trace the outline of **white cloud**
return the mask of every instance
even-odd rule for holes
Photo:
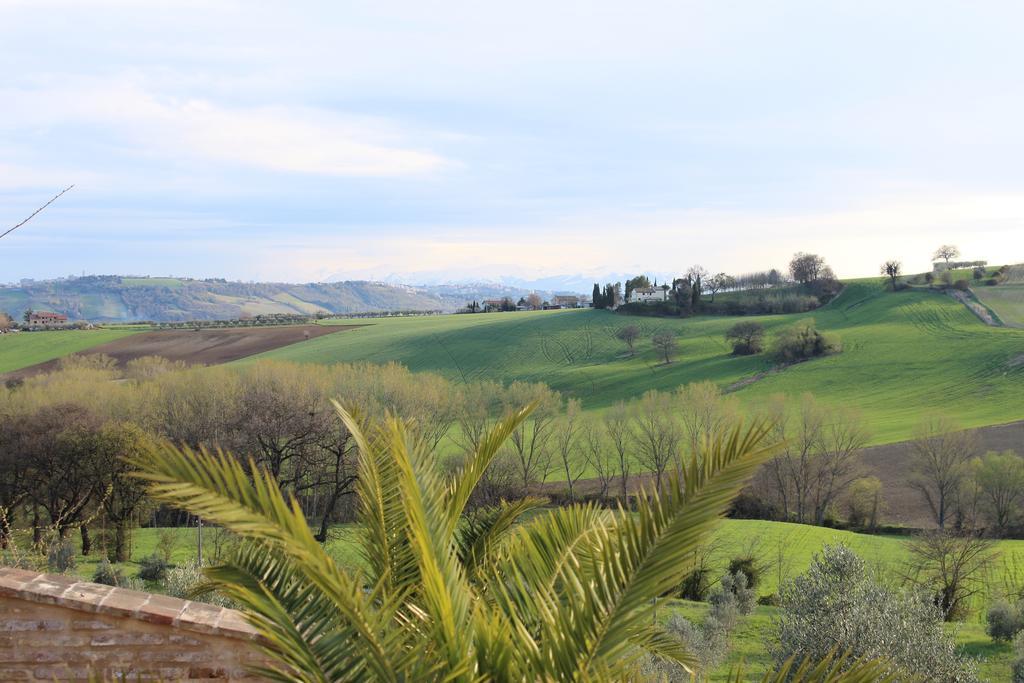
[[[41,127],[91,126],[114,138],[113,148],[130,144],[131,154],[169,160],[190,157],[269,170],[337,176],[374,177],[402,176],[432,173],[453,163],[408,141],[412,134],[393,121],[345,116],[308,107],[228,107],[200,98],[182,100],[154,95],[131,83],[103,83],[91,79],[34,88],[0,90],[0,100],[12,103],[0,128],[14,132]]]

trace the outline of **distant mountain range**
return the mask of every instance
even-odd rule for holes
[[[440,284],[411,286],[368,281],[352,281],[302,284],[238,282],[216,279],[108,276],[84,276],[41,281],[25,280],[15,285],[0,285],[0,310],[19,320],[26,309],[51,311],[67,315],[69,319],[102,322],[229,319],[266,314],[344,314],[385,311],[454,311],[475,300],[511,297],[516,300],[534,289],[495,283]],[[549,296],[554,292],[540,291],[541,296]]]

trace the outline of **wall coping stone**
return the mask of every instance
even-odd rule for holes
[[[204,603],[81,581],[73,577],[0,566],[0,597],[16,598],[32,602],[57,605],[79,611],[118,617],[126,617],[156,624],[173,626],[185,630],[246,640],[259,641],[264,640],[239,611]]]

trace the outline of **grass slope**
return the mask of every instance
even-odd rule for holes
[[[710,380],[724,388],[770,369],[771,363],[763,356],[733,358],[722,335],[738,319],[706,316],[680,320],[621,316],[602,310],[584,310],[380,319],[351,334],[328,336],[258,356],[309,363],[398,361],[415,371],[434,371],[456,380],[540,381],[582,400],[587,408],[601,408],[651,389],[670,389],[688,382]],[[967,427],[1024,419],[1024,330],[986,327],[962,305],[938,292],[915,290],[893,293],[884,291],[877,280],[852,282],[833,303],[811,314],[758,317],[770,333],[807,317],[814,318],[819,328],[839,334],[844,352],[773,373],[736,391],[744,404],[755,405],[772,394],[812,392],[824,401],[860,408],[871,425],[875,444],[906,439],[921,416],[942,409],[956,414]],[[669,366],[661,365],[648,341],[651,334],[664,327],[678,332],[680,344],[677,360]],[[628,324],[638,325],[644,334],[635,357],[626,357],[624,346],[613,337],[616,330]]]
[[[28,332],[14,334],[0,335],[0,374],[16,370],[71,354],[133,334],[134,330],[120,329],[114,330],[101,329],[97,330],[79,330]]]
[[[1024,284],[1006,284],[993,287],[977,286],[972,289],[980,301],[993,310],[1006,325],[1016,327],[1024,327]]]

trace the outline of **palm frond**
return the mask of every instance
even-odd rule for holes
[[[901,678],[892,672],[890,663],[882,659],[860,659],[851,661],[848,653],[837,656],[833,651],[820,661],[802,660],[798,665],[796,658],[792,657],[785,661],[777,671],[768,673],[761,679],[761,683],[894,683]],[[740,683],[745,679],[742,664],[729,674],[729,683]],[[908,680],[916,681],[921,679],[912,677]]]
[[[368,666],[377,680],[397,680],[395,665],[400,659],[382,636],[391,617],[386,610],[381,610],[374,594],[366,592],[358,578],[343,573],[316,540],[296,501],[287,502],[270,473],[249,464],[252,480],[236,459],[219,451],[215,456],[204,449],[198,451],[165,443],[146,455],[129,461],[139,470],[133,475],[148,482],[150,495],[156,500],[176,505],[251,540],[265,544],[293,561],[290,566],[318,589],[358,636]]]
[[[553,618],[543,622],[540,640],[545,646],[545,657],[564,679],[575,678],[579,671],[601,670],[609,666],[628,669],[640,654],[632,641],[651,619],[651,600],[677,585],[688,569],[693,548],[705,540],[744,483],[774,450],[761,445],[770,430],[763,422],[744,430],[739,425],[726,437],[718,437],[700,459],[695,457],[685,471],[685,482],[674,479],[663,496],[656,492],[640,500],[635,514],[620,509],[611,521],[591,535],[589,566],[563,565],[559,581],[570,594],[560,600],[564,608],[534,606],[536,611],[552,613]],[[540,600],[546,599],[543,593],[537,593]]]
[[[468,575],[473,576],[479,567],[490,562],[502,543],[511,536],[516,523],[524,514],[545,504],[547,499],[532,497],[528,497],[512,502],[503,502],[497,506],[476,512],[466,518],[458,528],[455,536],[458,549],[458,557]]]

